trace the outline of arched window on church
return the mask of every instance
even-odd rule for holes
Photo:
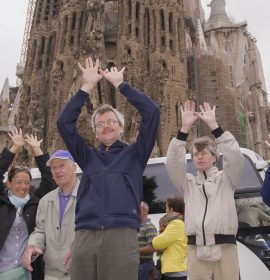
[[[171,11],[169,14],[169,35],[170,41],[169,39],[170,47],[170,51],[172,55],[175,53],[175,36],[174,19],[173,14]]]
[[[144,18],[144,45],[145,47],[149,47],[150,43],[150,21],[149,8],[147,8],[145,9]]]
[[[32,72],[34,67],[34,63],[33,62],[35,61],[36,57],[37,46],[37,42],[35,39],[34,41],[31,48],[31,57],[29,65],[30,66],[29,68],[30,72]]]
[[[131,0],[128,0],[128,35],[131,36],[132,28],[131,21],[132,23],[132,5]]]
[[[53,10],[52,15],[55,16],[59,14],[59,0],[54,0],[52,8],[53,8]]]
[[[165,23],[164,10],[161,9],[160,12],[160,51],[163,52],[164,52],[166,47],[165,30]]]
[[[140,39],[140,2],[136,2],[136,26],[135,30],[136,36],[136,40],[139,41]]]
[[[156,49],[156,29],[157,31],[156,24],[156,17],[155,10],[152,10],[152,22],[153,30],[152,34],[153,38],[153,49]]]
[[[61,38],[60,41],[60,53],[63,53],[64,51],[64,50],[66,43],[66,38],[67,28],[68,20],[67,16],[65,16],[61,24],[62,25],[60,37]]]

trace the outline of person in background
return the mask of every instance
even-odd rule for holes
[[[50,156],[43,153],[40,147],[42,140],[38,140],[36,136],[32,135],[27,135],[23,138],[21,129],[14,129],[8,134],[12,141],[12,145],[9,149],[5,148],[0,155],[0,219],[1,223],[0,230],[0,279],[3,280],[39,280],[43,279],[43,266],[42,259],[38,258],[33,264],[33,272],[28,274],[21,265],[21,257],[26,246],[29,234],[34,230],[36,214],[39,200],[42,196],[56,187],[49,168],[45,165]],[[32,177],[29,169],[22,166],[13,166],[9,169],[6,183],[4,183],[4,175],[10,166],[15,156],[24,145],[29,147],[35,157],[36,163],[41,173],[41,181],[39,187],[32,192],[30,186]]]
[[[76,177],[76,172],[77,166],[73,158],[69,152],[64,150],[56,150],[51,156],[46,165],[50,167],[54,179],[59,188],[50,192],[41,199],[38,207],[36,219],[36,227],[30,236],[28,241],[28,245],[24,253],[22,260],[22,264],[28,271],[32,271],[31,260],[34,257],[43,253],[45,265],[45,280],[70,280],[70,275],[71,247],[75,233],[74,229],[75,215],[75,208],[79,181]]]
[[[140,280],[149,280],[150,273],[151,273],[154,267],[153,256],[154,251],[152,247],[151,246],[152,239],[157,235],[157,230],[155,226],[148,217],[149,210],[149,206],[146,202],[142,201],[140,207],[141,205],[141,226],[138,235],[139,248],[140,256],[139,277],[137,278]]]
[[[270,207],[270,166],[269,166],[265,173],[265,177],[261,190],[261,196],[262,194],[263,201],[266,205]],[[270,143],[269,141],[265,141],[266,146],[270,149]],[[270,134],[269,137],[270,139]]]
[[[195,112],[195,102],[187,101],[181,107],[181,115],[182,125],[176,137],[171,140],[167,153],[166,166],[169,176],[176,188],[180,190],[184,195],[185,205],[185,226],[188,237],[188,280],[239,280],[239,265],[236,241],[236,236],[238,227],[238,223],[236,207],[234,199],[234,190],[243,169],[244,159],[239,146],[236,140],[230,132],[224,132],[218,125],[216,121],[215,110],[215,105],[212,109],[208,103],[204,102],[200,107],[200,112]],[[209,137],[202,137],[194,140],[190,150],[193,163],[197,169],[197,175],[186,173],[186,142],[189,131],[197,119],[203,121],[210,129],[215,138],[215,141]],[[223,156],[223,170],[219,171],[214,165],[218,157],[218,152],[217,147]]]
[[[168,197],[166,201],[166,212],[167,214],[160,219],[160,234],[152,239],[152,245],[153,248],[161,253],[160,259],[161,263],[161,272],[163,280],[186,280],[187,278],[186,254],[187,244],[187,237],[185,233],[185,228],[183,219],[184,211],[184,202],[182,198],[177,196],[173,197]]]
[[[78,200],[76,208],[75,237],[72,249],[71,280],[81,279],[102,280],[138,280],[139,253],[137,232],[140,227],[140,203],[143,193],[143,173],[155,143],[160,114],[158,106],[145,94],[132,87],[127,83],[123,82],[124,67],[119,71],[115,66],[108,70],[100,70],[98,58],[94,63],[89,57],[85,61],[85,68],[78,64],[83,74],[83,84],[81,88],[68,102],[59,116],[57,123],[59,131],[68,149],[82,170],[83,174],[78,192]],[[124,116],[109,104],[102,105],[93,113],[91,121],[93,130],[100,144],[98,149],[86,145],[84,140],[78,132],[76,126],[79,115],[87,99],[93,94],[94,88],[102,77],[111,83],[128,101],[132,105],[136,108],[141,116],[141,122],[135,143],[129,145],[121,140],[124,130]]]

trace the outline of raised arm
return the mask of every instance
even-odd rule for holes
[[[12,140],[12,144],[10,148],[9,149],[5,148],[3,150],[0,155],[0,191],[2,192],[5,188],[4,179],[4,175],[8,169],[12,162],[16,154],[24,144],[24,142],[22,136],[22,130],[20,129],[15,128],[10,131],[12,132],[8,133],[8,135],[11,139]]]
[[[261,189],[261,193],[263,200],[264,203],[270,207],[270,165],[265,173],[265,178]]]
[[[88,96],[101,78],[102,76],[98,73],[99,65],[99,60],[97,59],[95,65],[90,57],[85,60],[85,69],[81,64],[77,64],[81,70],[83,74],[83,84],[81,88],[68,102],[59,116],[57,122],[58,129],[68,149],[78,164],[83,171],[86,161],[87,149],[84,140],[81,136],[77,131],[76,124],[82,108]]]
[[[43,196],[57,187],[57,186],[52,176],[52,174],[50,169],[51,168],[46,166],[46,163],[49,159],[49,154],[47,153],[44,154],[41,148],[42,139],[38,140],[37,136],[35,134],[35,136],[31,134],[32,135],[25,135],[24,137],[24,141],[26,145],[28,145],[31,150],[32,154],[34,155],[37,166],[38,167],[41,174],[41,181],[38,188],[35,190],[35,194],[38,198],[42,198]]]
[[[261,193],[263,200],[264,203],[270,207],[270,166],[269,166],[265,174],[265,178],[261,189]],[[270,149],[270,143],[269,141],[265,141],[265,143],[268,149]],[[270,134],[269,137],[270,139]]]
[[[223,154],[223,169],[234,187],[238,181],[240,176],[243,169],[244,162],[244,158],[241,152],[239,145],[233,135],[229,131],[224,132],[218,125],[216,121],[216,117],[215,112],[216,107],[211,108],[210,104],[205,102],[200,107],[201,113],[196,113],[199,118],[207,124],[212,133],[215,137],[219,152]]]
[[[115,88],[120,90],[121,94],[126,97],[129,103],[135,107],[138,111],[141,117],[139,132],[136,140],[136,144],[137,154],[139,158],[141,164],[144,169],[150,156],[156,140],[156,135],[158,127],[160,115],[160,111],[158,107],[145,93],[141,92],[136,89],[132,87],[127,83],[123,81],[123,73],[125,69],[124,66],[119,72],[116,67],[112,67],[109,72],[108,69],[100,71],[104,78],[108,80]]]
[[[170,178],[176,188],[180,190],[184,191],[186,183],[187,178],[186,171],[186,141],[190,130],[192,126],[198,118],[198,117],[195,111],[195,103],[190,101],[186,101],[180,108],[181,112],[181,120],[182,122],[181,127],[177,135],[177,137],[172,139],[169,145],[166,158],[166,168],[168,172]]]

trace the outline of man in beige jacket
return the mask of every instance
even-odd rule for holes
[[[71,155],[68,151],[60,150],[56,150],[52,155],[48,161],[46,166],[50,166],[53,177],[59,187],[46,195],[40,200],[37,212],[36,221],[36,227],[34,232],[30,235],[27,247],[22,258],[22,264],[27,270],[32,271],[31,262],[34,258],[40,254],[44,254],[45,270],[45,280],[70,280],[69,268],[71,257],[71,247],[75,234],[74,228],[75,214],[75,208],[79,181],[76,177],[76,163]]]
[[[195,103],[187,101],[181,108],[181,114],[182,126],[176,138],[172,139],[167,152],[166,167],[173,183],[177,189],[184,193],[185,209],[185,220],[186,232],[188,236],[188,280],[239,280],[239,266],[236,242],[236,236],[238,223],[236,208],[234,200],[234,189],[240,176],[244,161],[238,143],[230,132],[225,132],[217,125],[215,114],[215,105],[212,109],[208,103],[204,103],[200,107],[201,113],[195,112]],[[191,148],[191,154],[193,162],[198,171],[196,176],[186,173],[186,151],[185,146],[188,133],[194,123],[198,118],[207,124],[215,138],[215,141],[208,137],[202,137],[195,140]],[[217,147],[223,156],[223,170],[219,171],[214,165],[218,157],[218,152]]]

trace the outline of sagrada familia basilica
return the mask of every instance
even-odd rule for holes
[[[25,60],[18,74],[21,82],[18,88],[11,88],[5,85],[0,96],[0,121],[1,147],[7,145],[6,131],[15,124],[26,132],[33,133],[44,139],[43,149],[50,152],[65,147],[56,129],[56,120],[60,110],[81,85],[81,74],[77,65],[78,61],[83,63],[85,57],[90,56],[101,59],[103,69],[115,65],[119,67],[126,66],[124,79],[139,89],[147,93],[161,107],[161,119],[156,144],[152,156],[165,156],[169,142],[175,135],[181,123],[180,112],[180,104],[187,99],[194,100],[198,106],[201,102],[206,101],[217,106],[218,121],[223,129],[232,131],[242,147],[252,149],[265,158],[270,158],[270,153],[265,149],[264,142],[270,129],[270,116],[265,83],[260,55],[253,35],[248,32],[248,22],[236,22],[227,16],[225,0],[212,0],[210,4],[211,13],[207,21],[200,0],[117,0],[113,1],[97,0],[32,0],[33,5]],[[90,118],[93,111],[100,103],[110,103],[125,114],[126,119],[125,136],[124,140],[131,143],[135,140],[140,120],[139,116],[120,94],[105,81],[101,81],[86,103],[78,123],[79,131],[85,138],[89,145],[96,145],[96,139],[90,128]],[[202,124],[193,128],[189,139],[210,133]],[[26,152],[19,161],[31,161]]]

